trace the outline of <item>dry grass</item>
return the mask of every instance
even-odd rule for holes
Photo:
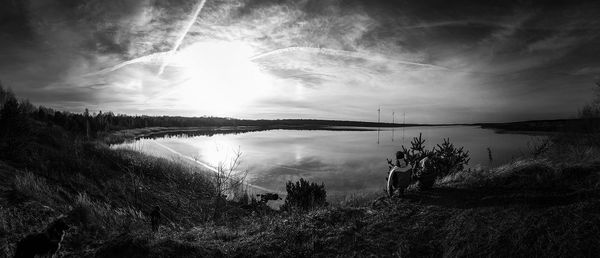
[[[29,202],[14,206],[8,207],[4,205],[0,205],[0,257],[11,257],[16,245],[17,241],[26,235],[32,232],[41,232],[46,226],[49,223],[60,215],[60,212],[50,207],[37,202]]]
[[[339,200],[335,202],[330,202],[332,206],[337,207],[367,207],[371,205],[373,201],[381,197],[387,196],[387,194],[383,191],[360,192],[348,194],[343,197]]]
[[[38,176],[30,172],[25,172],[24,174],[20,174],[15,176],[14,181],[14,189],[20,193],[32,199],[37,200],[47,205],[53,206],[57,206],[61,203],[64,203],[64,200],[59,196],[58,191],[58,187],[49,185],[44,178]]]
[[[437,184],[444,187],[473,188],[506,189],[524,190],[525,189],[545,189],[584,190],[599,189],[600,181],[600,163],[579,163],[573,164],[557,163],[551,162],[547,159],[524,159],[515,161],[505,165],[490,169],[486,169],[466,170],[455,173],[438,180]]]
[[[539,186],[543,177],[552,176],[555,172],[552,166],[545,160],[540,160],[527,159],[523,160],[517,160],[505,165],[490,169],[472,169],[459,171],[438,180],[437,184],[443,186],[467,188],[496,187],[510,188],[511,187],[515,188],[529,186]]]
[[[79,194],[74,204],[74,210],[83,210],[80,212],[85,212],[84,224],[95,224],[107,229],[116,229],[121,230],[124,232],[129,232],[132,230],[132,226],[137,225],[137,226],[147,224],[146,218],[142,212],[131,207],[116,208],[107,203],[93,201],[85,194]]]

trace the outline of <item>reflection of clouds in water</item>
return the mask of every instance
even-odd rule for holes
[[[275,165],[276,167],[284,170],[283,174],[287,174],[291,173],[298,174],[300,171],[300,174],[310,174],[328,172],[332,171],[335,168],[330,164],[326,163],[316,157],[306,157],[295,161],[294,163],[282,165]]]
[[[261,177],[255,179],[254,183],[266,186],[271,189],[275,189],[284,187],[287,181],[295,181],[303,178],[312,182],[319,183],[324,182],[329,194],[343,193],[355,191],[367,191],[376,190],[383,187],[387,166],[384,162],[379,162],[368,157],[341,163],[331,163],[324,157],[311,156],[285,165],[268,165],[253,167],[252,170],[261,169]]]
[[[290,181],[295,181],[301,178],[306,179],[310,181],[319,182],[323,181],[322,177],[331,173],[337,169],[335,165],[325,163],[316,157],[309,157],[281,164],[282,160],[273,159],[256,165],[249,168],[259,177],[253,177],[251,180],[262,185],[268,185],[274,188],[280,188],[285,187],[285,182]]]

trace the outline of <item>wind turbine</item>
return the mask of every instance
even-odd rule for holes
[[[378,110],[378,123],[377,121],[378,128],[377,133],[378,133],[377,137],[378,136],[377,142],[378,146],[380,142],[380,114],[381,108],[379,105],[377,112]]]
[[[403,144],[405,140],[404,140],[405,124],[405,112],[403,112],[403,125],[402,130],[403,128],[402,132]]]

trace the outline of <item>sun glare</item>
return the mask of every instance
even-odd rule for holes
[[[232,161],[235,157],[237,151],[239,151],[239,145],[237,145],[226,137],[222,136],[216,136],[212,137],[212,142],[205,144],[205,148],[199,149],[199,155],[203,161],[207,163],[211,166],[215,168],[221,165],[226,167],[229,166]]]
[[[194,44],[178,52],[172,59],[172,64],[183,68],[180,80],[185,81],[178,86],[176,95],[181,104],[199,111],[206,112],[213,115],[230,115],[243,110],[247,105],[256,101],[268,92],[269,82],[269,77],[261,71],[257,65],[248,59],[254,54],[251,48],[243,43],[235,42],[204,42]]]

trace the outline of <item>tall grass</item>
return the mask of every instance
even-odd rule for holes
[[[87,194],[83,193],[78,195],[74,203],[74,211],[81,221],[80,222],[86,225],[96,225],[109,231],[124,232],[132,232],[133,226],[137,226],[137,229],[148,228],[143,226],[148,223],[144,214],[140,211],[132,207],[115,207],[105,202],[94,201],[89,198]]]
[[[388,196],[383,190],[381,191],[357,192],[347,194],[340,198],[336,200],[329,200],[332,206],[337,207],[368,207],[372,205],[373,201],[381,197]]]
[[[44,178],[36,175],[28,171],[23,174],[16,175],[14,179],[14,189],[20,193],[28,197],[33,199],[38,200],[47,205],[55,206],[59,204],[64,203],[65,200],[58,195],[58,187],[49,185]]]

